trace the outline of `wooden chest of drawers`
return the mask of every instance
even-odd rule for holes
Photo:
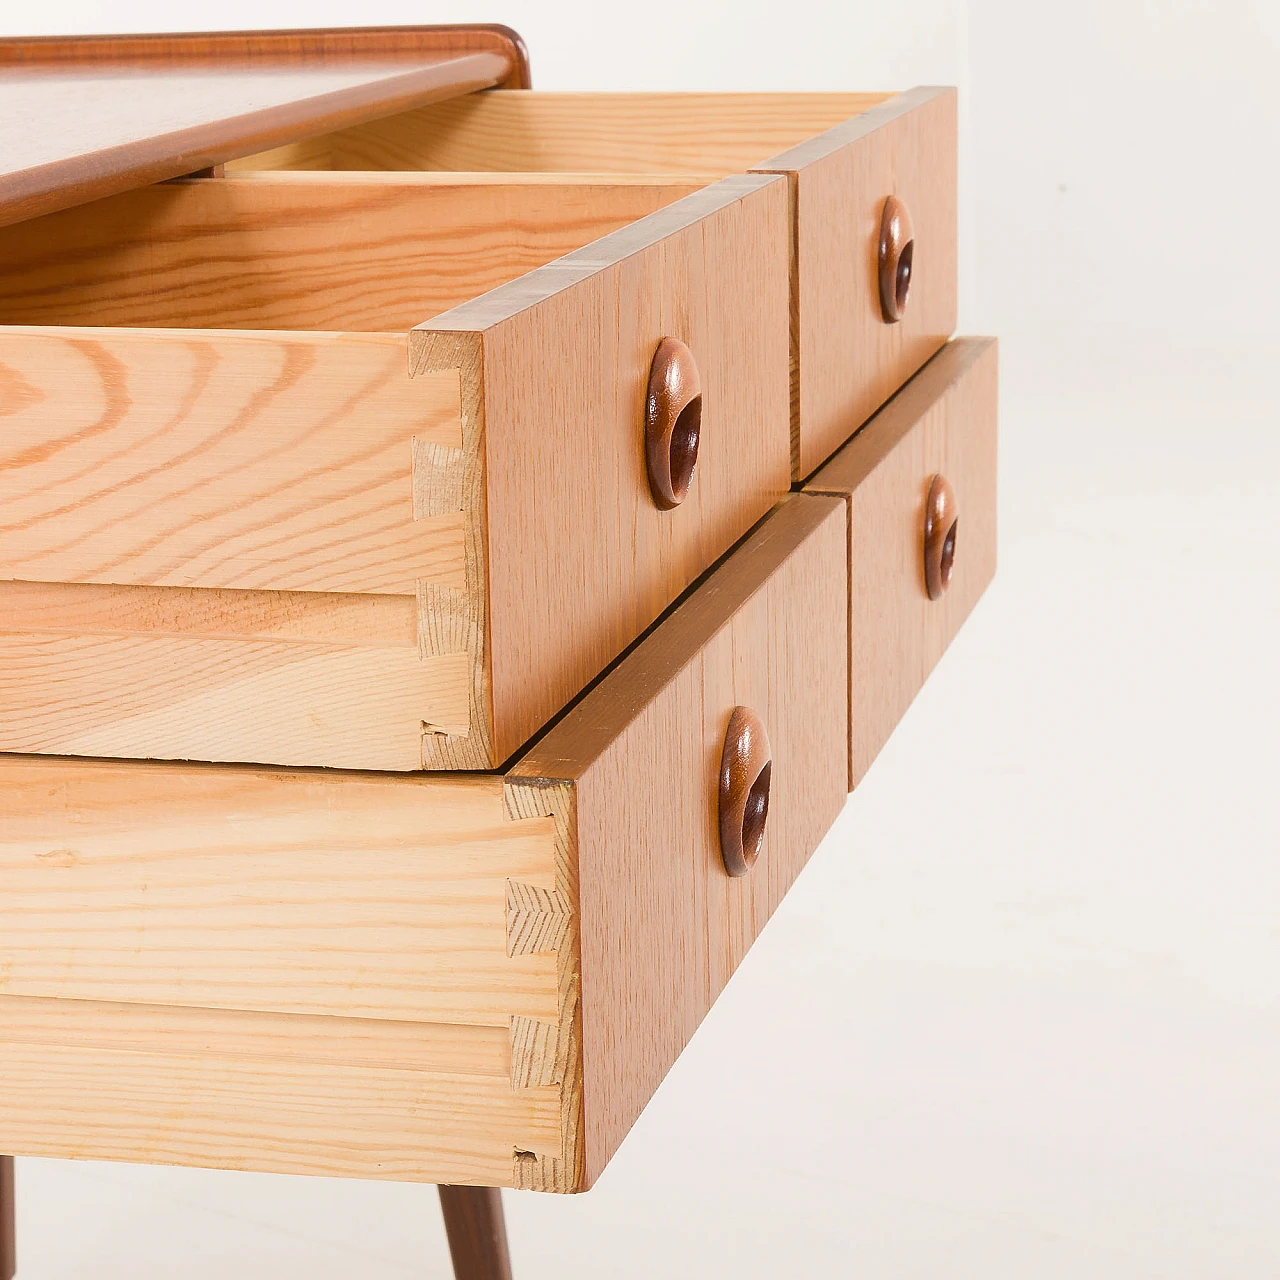
[[[594,1182],[841,807],[994,570],[995,350],[988,340],[956,343],[955,93],[944,89],[885,95],[537,94],[507,34],[449,34],[444,64],[423,32],[168,39],[157,44],[12,42],[1,54],[29,94],[88,64],[178,91],[173,132],[16,166],[0,183],[0,874],[0,1150],[571,1191]],[[301,77],[264,118],[236,96]],[[208,70],[233,63],[241,88]]]

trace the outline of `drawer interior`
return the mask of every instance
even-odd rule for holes
[[[886,100],[888,93],[609,93],[494,90],[430,105],[232,162],[227,170],[433,171],[683,176],[706,182],[745,170]]]
[[[249,172],[159,184],[0,229],[0,324],[170,328],[325,330],[400,333],[678,200],[703,184],[683,177],[569,177],[514,183],[494,174]]]

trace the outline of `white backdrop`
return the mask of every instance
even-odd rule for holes
[[[1280,559],[1279,235],[1280,7],[1265,0],[1090,0],[1054,7],[1010,1],[647,0],[646,4],[247,0],[93,4],[53,1],[0,13],[0,34],[482,20],[509,22],[525,35],[540,88],[873,89],[941,81],[962,87],[962,329],[1002,336],[1001,572],[994,586],[596,1189],[574,1201],[507,1195],[519,1280],[710,1275],[1132,1280],[1136,1277],[1271,1279],[1280,1273],[1280,842],[1275,835]],[[442,1232],[429,1188],[26,1160],[20,1167],[22,1280],[155,1276],[396,1280],[447,1274]]]

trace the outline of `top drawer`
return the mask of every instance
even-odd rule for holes
[[[495,91],[454,99],[238,162],[242,165],[306,169],[483,171],[535,188],[551,173],[622,175],[667,183],[704,181],[744,170],[786,175],[791,199],[792,478],[804,479],[936,352],[955,328],[957,269],[956,92],[947,88],[918,88],[902,94],[620,94]]]
[[[143,189],[0,230],[0,751],[176,758],[401,770],[495,766],[508,758],[788,490],[786,193],[782,177],[746,174],[715,184],[570,178],[529,184],[409,173],[243,173]],[[698,443],[696,468],[678,505],[649,477],[647,426],[670,470]],[[676,359],[646,424],[651,371],[660,348]]]

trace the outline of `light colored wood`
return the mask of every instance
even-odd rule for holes
[[[594,1182],[842,806],[846,795],[847,585],[845,511],[839,502],[799,496],[786,500],[698,590],[555,726],[508,774],[508,791],[520,783],[529,791],[571,784],[572,837],[580,899],[583,1093],[582,1150],[583,1186]],[[748,876],[731,879],[721,861],[716,813],[719,762],[727,722],[737,705],[753,706],[767,726],[773,750],[771,801],[762,854]]]
[[[275,591],[244,591],[203,588],[116,586],[82,583],[0,581],[0,627],[11,632],[53,634],[129,635],[134,634],[281,641],[298,641],[383,648],[414,648],[418,643],[417,601],[412,596]]]
[[[555,1087],[512,1089],[508,1070],[509,1050],[507,1029],[269,1015],[0,997],[0,1125],[8,1148],[19,1154],[447,1183],[513,1184],[513,1150],[559,1150],[560,1098]]]
[[[850,503],[850,787],[859,782],[994,574],[996,562],[997,348],[995,339],[967,338],[950,342],[806,485],[806,492],[840,495]],[[954,489],[959,518],[956,554],[949,587],[941,598],[931,602],[926,592],[923,553],[925,500],[934,475],[943,474]]]
[[[413,519],[413,441],[425,438],[448,448],[461,445],[457,374],[408,378],[404,336],[204,331],[0,328],[0,566],[6,579],[136,585],[415,594],[418,579],[463,585],[461,522],[455,514]]]
[[[672,93],[516,92],[497,90],[394,115],[343,130],[295,148],[232,162],[231,166],[330,167],[341,170],[407,170],[629,172],[721,177],[741,171],[884,100],[887,94],[829,93]]]
[[[510,820],[500,778],[446,779],[80,761],[7,756],[0,766],[0,994],[507,1026],[513,1014],[555,1021],[559,1010],[555,955],[508,953],[507,880],[556,889],[555,826],[551,819]]]
[[[469,587],[473,653],[489,651],[489,685],[473,694],[472,733],[492,704],[492,759],[503,761],[570,699],[787,491],[789,481],[786,186],[783,181],[744,176],[725,180],[420,327],[411,334],[415,371],[462,369],[464,455],[483,453],[485,518],[468,505],[468,565],[487,566],[485,589]],[[667,335],[686,341],[698,363],[704,396],[699,464],[687,499],[673,511],[660,511],[650,497],[644,457],[643,404],[653,352]],[[461,766],[475,761],[454,753],[455,744],[445,738],[434,757]]]
[[[413,174],[254,174],[228,178],[179,181],[145,188],[0,230],[0,321],[5,324],[390,331],[406,329],[634,221],[698,188],[681,177],[625,182],[590,175],[528,183]]]
[[[792,281],[793,369],[793,475],[804,479],[945,342],[955,328],[957,300],[957,110],[955,89],[922,88],[899,94],[755,167],[756,171],[786,174],[791,185],[794,212]],[[878,277],[878,241],[884,200],[892,194],[904,202],[914,225],[915,246],[909,302],[901,321],[887,325],[882,317]]]
[[[421,769],[424,725],[464,737],[470,732],[473,674],[465,637],[445,635],[425,601],[435,592],[466,594],[468,579],[461,494],[423,494],[418,479],[437,457],[461,455],[460,379],[455,371],[410,378],[404,336],[19,327],[0,330],[0,574],[0,704],[0,749],[51,753],[202,759],[408,770]]]

